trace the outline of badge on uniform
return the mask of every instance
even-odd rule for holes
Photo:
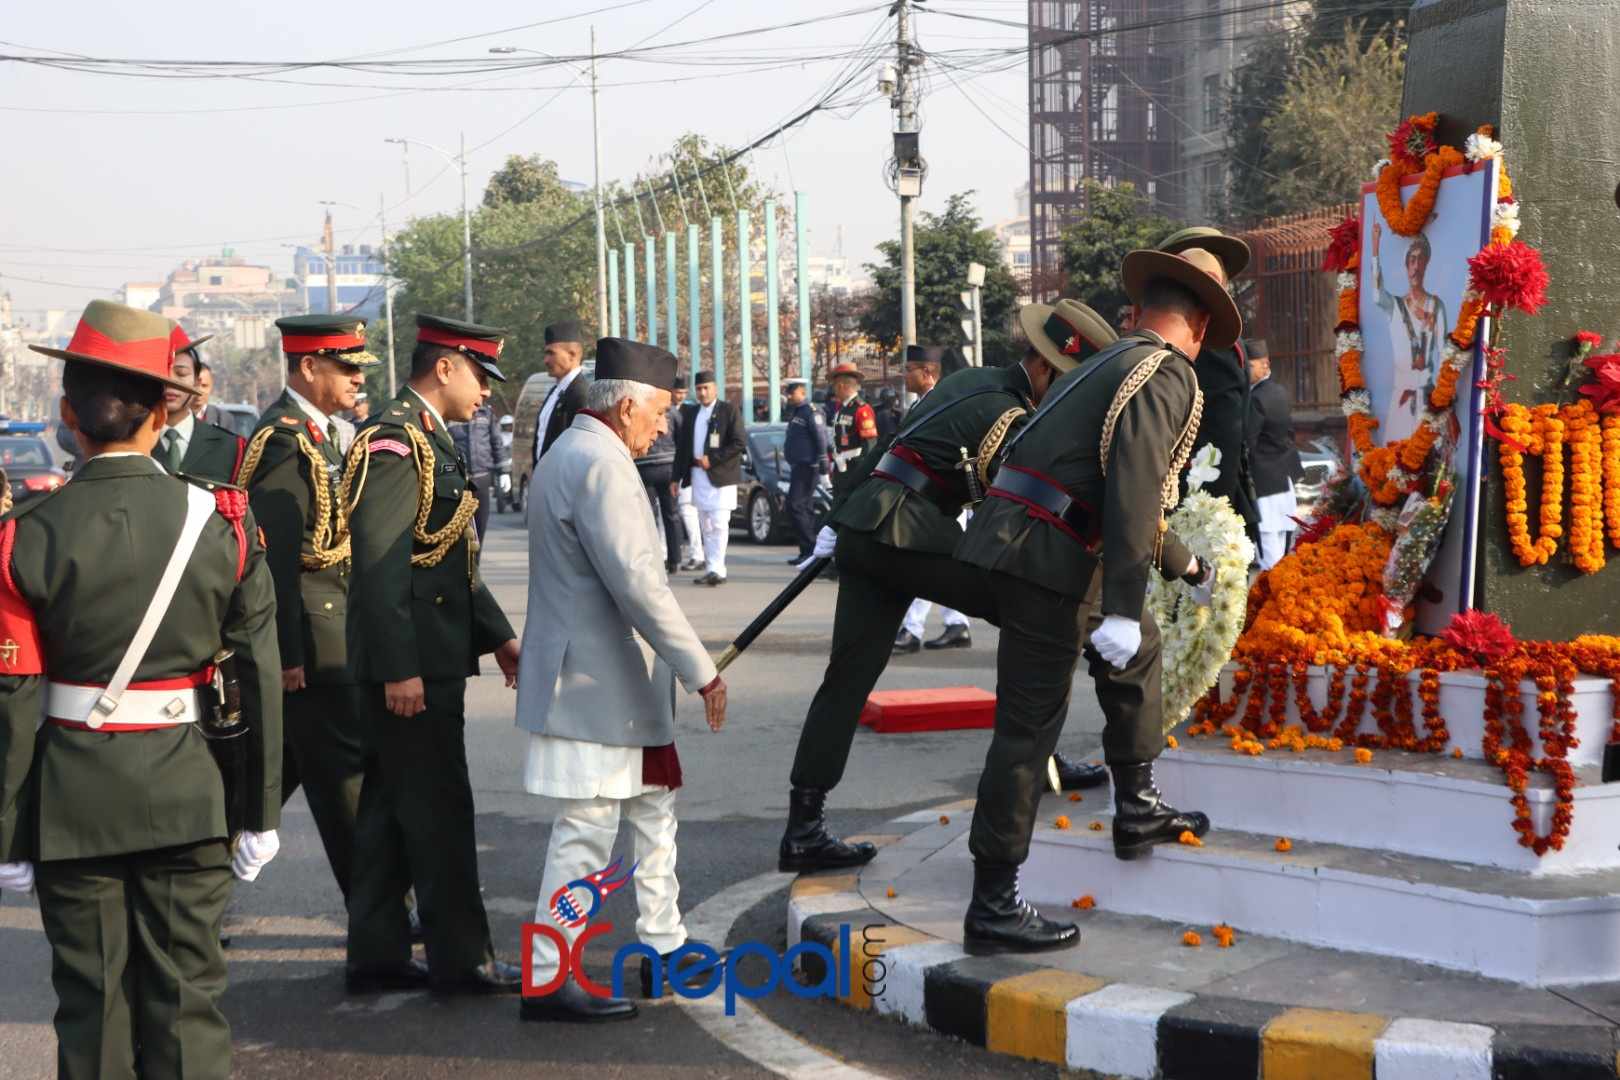
[[[718,432],[711,432],[709,436],[709,445],[711,449],[718,449],[720,446],[720,437]]]
[[[439,472],[443,474],[452,474],[457,472],[457,463],[452,461],[441,462]]]

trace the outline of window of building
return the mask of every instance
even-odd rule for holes
[[[1206,131],[1220,127],[1224,111],[1224,90],[1220,75],[1213,74],[1205,77],[1203,81],[1203,125]]]
[[[1226,175],[1223,161],[1217,159],[1204,162],[1202,169],[1202,183],[1206,213],[1212,217],[1219,217],[1225,208],[1226,198]]]
[[[224,284],[224,280],[222,276],[218,275],[211,275],[209,278],[209,284],[212,286],[220,286]]]

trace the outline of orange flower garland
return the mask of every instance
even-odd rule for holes
[[[1601,439],[1604,520],[1609,543],[1616,548],[1620,548],[1620,416],[1609,415],[1602,418]]]
[[[1602,432],[1597,414],[1589,400],[1582,400],[1565,409],[1568,430],[1570,491],[1570,522],[1569,539],[1572,561],[1585,574],[1596,573],[1605,566],[1602,495],[1603,464],[1602,455]]]
[[[1441,146],[1436,153],[1428,155],[1424,163],[1423,176],[1416,191],[1403,207],[1401,197],[1402,163],[1392,162],[1380,169],[1376,184],[1377,198],[1385,219],[1398,235],[1409,238],[1422,232],[1432,214],[1441,181],[1446,171],[1464,164],[1465,158],[1461,152],[1449,146]]]
[[[1589,399],[1566,405],[1546,404],[1531,407],[1515,404],[1505,405],[1498,419],[1503,438],[1498,441],[1498,458],[1503,477],[1506,524],[1510,547],[1523,567],[1550,563],[1564,537],[1564,504],[1566,475],[1569,482],[1569,556],[1576,567],[1585,574],[1597,573],[1606,565],[1605,542],[1620,549],[1620,416],[1599,416]],[[1541,457],[1542,467],[1538,534],[1531,538],[1525,457]]]

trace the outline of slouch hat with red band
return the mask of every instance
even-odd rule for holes
[[[171,331],[171,344],[172,352],[177,355],[183,352],[193,352],[206,341],[211,340],[214,335],[206,334],[193,339],[179,322],[175,322]]]
[[[417,314],[417,344],[428,343],[459,351],[475,362],[493,379],[503,382],[507,381],[497,363],[509,331],[488,326],[427,314]]]
[[[66,360],[92,364],[155,380],[169,387],[191,393],[196,387],[173,378],[172,322],[162,315],[97,298],[87,305],[67,347],[62,349],[36,345],[29,346],[33,351]]]
[[[366,351],[365,324],[363,319],[350,315],[310,314],[280,318],[275,322],[282,335],[282,351],[289,356],[322,355],[341,363],[357,367],[369,367],[381,362],[378,358]]]

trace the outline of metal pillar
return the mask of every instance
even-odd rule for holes
[[[765,220],[766,296],[768,371],[767,375],[769,420],[773,424],[780,421],[780,331],[780,300],[776,204],[774,199],[767,199],[764,206]]]
[[[645,253],[647,324],[647,333],[645,341],[649,344],[656,345],[658,340],[658,286],[656,261],[657,249],[656,238],[644,234],[643,241]]]
[[[751,220],[747,210],[737,210],[737,236],[739,276],[739,327],[740,345],[739,356],[741,404],[740,409],[745,423],[754,423],[753,402],[752,304],[751,285],[752,270],[751,261]]]
[[[693,387],[696,372],[701,366],[701,298],[700,243],[699,227],[694,224],[687,224],[689,342],[688,383],[689,392]]]
[[[619,287],[619,251],[610,249],[607,253],[608,265],[608,337],[623,337],[621,331]]]
[[[812,372],[813,353],[808,272],[807,263],[808,256],[805,220],[807,197],[803,192],[795,192],[795,205],[796,283],[797,287],[800,361],[800,377],[809,382]]]
[[[723,231],[722,219],[717,215],[711,217],[711,297],[712,307],[711,316],[714,372],[718,396],[722,401],[726,395],[725,358],[725,343]]]
[[[666,316],[667,350],[673,355],[679,356],[679,334],[677,264],[676,237],[672,232],[666,232],[664,238],[666,273]]]
[[[625,307],[625,337],[632,340],[640,340],[638,336],[636,273],[635,247],[633,242],[626,242],[624,246],[623,264]]]

